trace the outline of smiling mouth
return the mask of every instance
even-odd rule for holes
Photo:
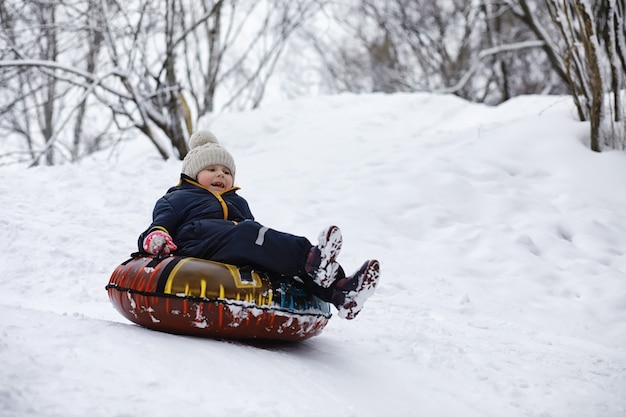
[[[211,184],[212,186],[220,188],[224,188],[225,187],[224,183],[220,182],[215,182]]]

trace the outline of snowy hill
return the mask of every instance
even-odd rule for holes
[[[371,256],[381,260],[381,285],[359,317],[351,322],[334,317],[320,336],[296,345],[263,346],[178,336],[150,331],[129,323],[112,308],[104,288],[113,269],[135,250],[136,237],[149,223],[154,201],[179,179],[180,161],[162,161],[145,139],[124,143],[113,155],[104,152],[76,165],[28,169],[0,168],[0,224],[4,245],[0,275],[0,417],[140,416],[291,416],[549,417],[620,417],[626,413],[626,154],[620,152],[592,153],[585,144],[588,126],[576,121],[569,97],[520,97],[494,108],[469,103],[455,97],[424,94],[344,95],[297,100],[242,114],[224,114],[201,127],[210,128],[236,158],[238,183],[256,218],[267,226],[314,238],[326,224],[338,224],[344,232],[344,248],[340,260],[349,271]]]

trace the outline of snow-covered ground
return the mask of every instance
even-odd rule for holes
[[[112,308],[104,288],[113,269],[135,250],[136,237],[149,224],[154,201],[179,180],[180,161],[161,161],[146,139],[138,139],[74,165],[28,169],[0,168],[0,228],[3,246],[0,264],[0,417],[146,416],[261,416],[580,417],[624,417],[626,411],[626,154],[621,152],[592,153],[584,143],[589,127],[577,121],[569,97],[520,97],[494,108],[469,103],[455,97],[424,94],[391,95],[347,95],[302,99],[240,114],[223,114],[206,125],[236,157],[237,183],[260,223],[314,239],[326,224],[338,224],[344,232],[344,249],[339,261],[350,271],[372,256],[381,261],[382,276],[379,288],[356,321],[345,321],[334,317],[321,335],[299,344],[268,346],[177,336],[143,329],[125,320]]]

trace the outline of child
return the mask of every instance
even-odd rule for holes
[[[336,260],[342,246],[342,234],[337,226],[329,226],[319,235],[318,244],[314,247],[307,238],[280,232],[264,226],[255,221],[246,200],[235,192],[240,188],[234,186],[236,166],[230,153],[221,146],[213,134],[207,131],[199,131],[192,135],[189,142],[190,150],[183,162],[180,182],[159,199],[154,207],[152,224],[138,238],[139,251],[153,255],[173,253],[177,255],[196,257],[241,266],[249,265],[266,271],[288,276],[297,276],[316,296],[335,305],[341,318],[352,319],[359,314],[367,297],[372,294],[379,278],[379,263],[375,260],[366,261],[353,275],[346,277],[341,267]]]

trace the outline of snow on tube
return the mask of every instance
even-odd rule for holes
[[[139,256],[127,260],[115,269],[106,288],[111,302],[120,313],[132,322],[151,329],[177,334],[232,339],[251,339],[297,341],[307,339],[321,333],[331,317],[330,305],[309,293],[301,283],[283,276],[256,271],[248,267],[241,267],[190,257],[169,256],[162,258]]]

